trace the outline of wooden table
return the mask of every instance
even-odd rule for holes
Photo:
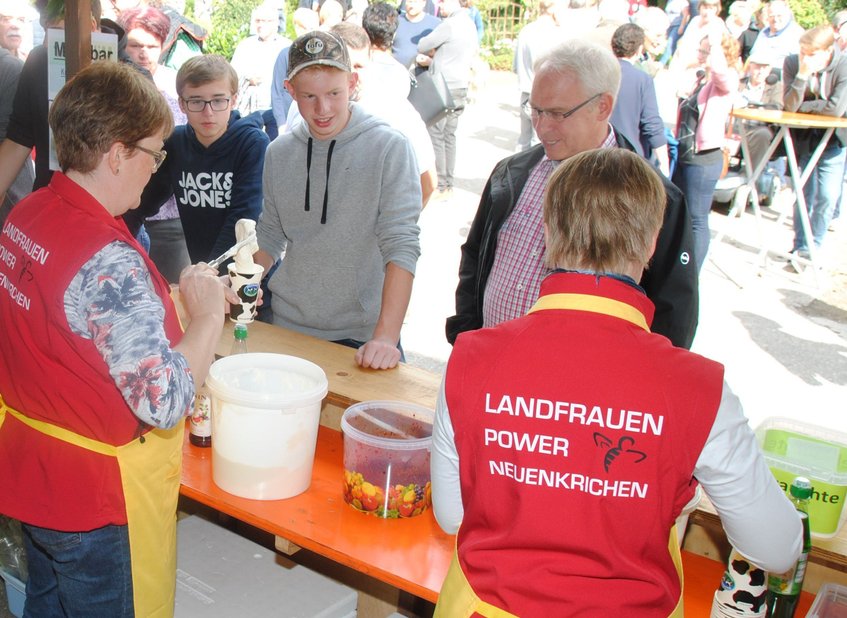
[[[304,494],[285,500],[259,501],[236,497],[221,490],[212,482],[211,451],[185,443],[182,494],[247,523],[431,602],[435,602],[453,552],[454,538],[441,531],[430,511],[410,519],[384,520],[358,512],[343,502],[341,489],[343,469],[342,437],[338,431],[321,426],[319,431],[312,485]],[[684,599],[687,617],[708,617],[714,591],[720,582],[725,565],[713,559],[682,551],[685,578]],[[815,596],[803,592],[797,617],[805,615]]]
[[[442,532],[430,512],[409,519],[387,520],[361,513],[345,503],[342,496],[343,474],[342,437],[340,431],[320,426],[311,486],[305,493],[285,500],[262,501],[240,498],[223,491],[213,483],[210,449],[197,448],[185,442],[181,494],[304,548],[322,555],[412,594],[434,602],[449,564],[455,538]]]
[[[262,501],[239,498],[220,489],[212,481],[211,450],[198,448],[185,441],[181,493],[191,499],[277,536],[277,547],[283,548],[290,542],[391,586],[432,602],[436,600],[454,549],[454,537],[441,531],[430,511],[409,519],[384,520],[358,512],[343,502],[343,452],[342,435],[337,429],[339,412],[355,401],[371,399],[399,399],[433,407],[440,379],[431,373],[406,366],[383,372],[359,369],[353,361],[354,350],[264,324],[256,323],[250,327],[249,344],[251,351],[269,351],[292,354],[311,360],[323,368],[328,376],[330,393],[324,403],[323,422],[319,430],[311,486],[305,493],[286,500]],[[722,563],[684,551],[686,616],[707,616],[713,593],[719,583],[724,567]],[[224,331],[218,350],[221,355],[227,354],[232,337],[230,324]],[[811,604],[812,596],[804,593],[804,608]]]
[[[430,511],[409,519],[387,520],[360,513],[343,502],[341,491],[343,466],[341,434],[333,429],[320,427],[311,487],[304,493],[286,500],[249,500],[226,493],[212,482],[211,451],[190,445],[186,438],[183,454],[182,494],[256,527],[434,603],[437,597],[453,551],[454,537],[443,534]],[[708,616],[713,594],[723,574],[724,564],[683,550],[682,560],[685,571],[684,599],[686,616]],[[815,596],[804,592],[796,616],[804,616]]]
[[[248,347],[250,352],[268,352],[292,355],[311,361],[323,369],[327,376],[329,392],[322,413],[321,424],[339,429],[340,425],[340,415],[348,406],[361,401],[379,399],[408,401],[434,410],[441,376],[403,363],[389,371],[362,369],[354,361],[354,349],[260,322],[254,322],[249,326]],[[229,355],[233,337],[233,325],[227,322],[216,352],[219,357]]]
[[[778,127],[762,160],[754,167],[750,156],[746,130],[741,131],[742,141],[741,145],[747,178],[746,190],[739,192],[740,199],[734,199],[728,217],[727,226],[735,215],[740,216],[746,208],[748,200],[752,203],[759,236],[760,257],[763,261],[766,254],[770,252],[809,263],[813,267],[817,281],[816,255],[817,251],[814,245],[806,202],[802,190],[819,159],[832,134],[836,128],[847,128],[847,118],[784,111],[760,108],[737,108],[732,111],[732,117],[742,120],[769,124]],[[802,225],[809,246],[810,260],[804,260],[795,256],[789,256],[787,252],[773,249],[764,238],[758,195],[755,184],[780,142],[784,143],[791,178]],[[809,161],[803,170],[799,170],[790,129],[824,129],[824,135],[813,152]],[[715,238],[718,243],[728,231],[726,226]]]

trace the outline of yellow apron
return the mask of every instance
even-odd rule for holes
[[[54,438],[102,455],[116,457],[119,465],[126,508],[131,555],[132,577],[135,615],[139,618],[168,617],[173,615],[174,608],[176,565],[176,514],[181,470],[184,422],[169,430],[155,429],[121,446],[108,445],[46,422],[29,418],[6,405],[0,396],[0,428],[7,413],[34,430]]]
[[[433,618],[466,618],[476,613],[486,618],[516,618],[516,616],[480,599],[473,590],[459,564],[457,551],[453,557],[439,595]],[[571,309],[603,314],[621,318],[649,331],[649,327],[643,314],[631,305],[612,299],[583,294],[562,293],[541,296],[528,313],[548,309]],[[681,555],[675,525],[669,533],[668,550],[677,571],[680,583],[680,596],[677,604],[668,618],[684,618],[682,593],[684,582]]]

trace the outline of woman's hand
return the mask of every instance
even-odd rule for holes
[[[232,289],[223,283],[216,270],[204,263],[199,263],[185,268],[180,274],[179,287],[184,306],[189,315],[193,319],[206,316],[222,321],[227,307],[227,303],[239,303],[237,295]]]
[[[214,360],[214,353],[219,342],[223,326],[227,302],[239,303],[237,295],[218,275],[218,271],[203,262],[185,268],[180,275],[179,286],[183,304],[188,314],[189,318],[182,340],[173,349],[184,355],[187,360],[196,386],[203,384],[208,372],[209,367]]]

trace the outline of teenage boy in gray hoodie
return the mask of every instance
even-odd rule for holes
[[[404,137],[386,123],[362,111],[350,98],[359,78],[352,70],[346,46],[334,33],[312,31],[298,38],[290,47],[287,86],[305,122],[273,141],[266,152],[263,177],[264,207],[257,228],[259,250],[253,258],[267,270],[284,251],[285,256],[271,281],[273,320],[276,325],[357,348],[355,360],[360,366],[382,369],[393,368],[401,359],[399,344],[400,331],[410,297],[416,263],[420,253],[418,218],[421,208],[421,190],[413,151]]]

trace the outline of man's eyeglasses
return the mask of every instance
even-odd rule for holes
[[[157,151],[146,148],[136,144],[132,147],[143,152],[150,155],[154,159],[153,172],[154,173],[159,169],[165,160],[167,155],[167,152],[163,150],[159,150]]]
[[[212,111],[219,112],[227,110],[231,99],[229,98],[216,98],[211,100],[193,99],[183,99],[186,109],[190,112],[198,113],[204,111],[207,104],[211,109]]]
[[[546,117],[553,122],[560,123],[572,115],[591,102],[600,97],[604,93],[598,93],[587,99],[575,107],[568,111],[564,112],[549,110],[545,110],[534,107],[528,100],[523,106],[524,112],[534,120],[536,121]]]

